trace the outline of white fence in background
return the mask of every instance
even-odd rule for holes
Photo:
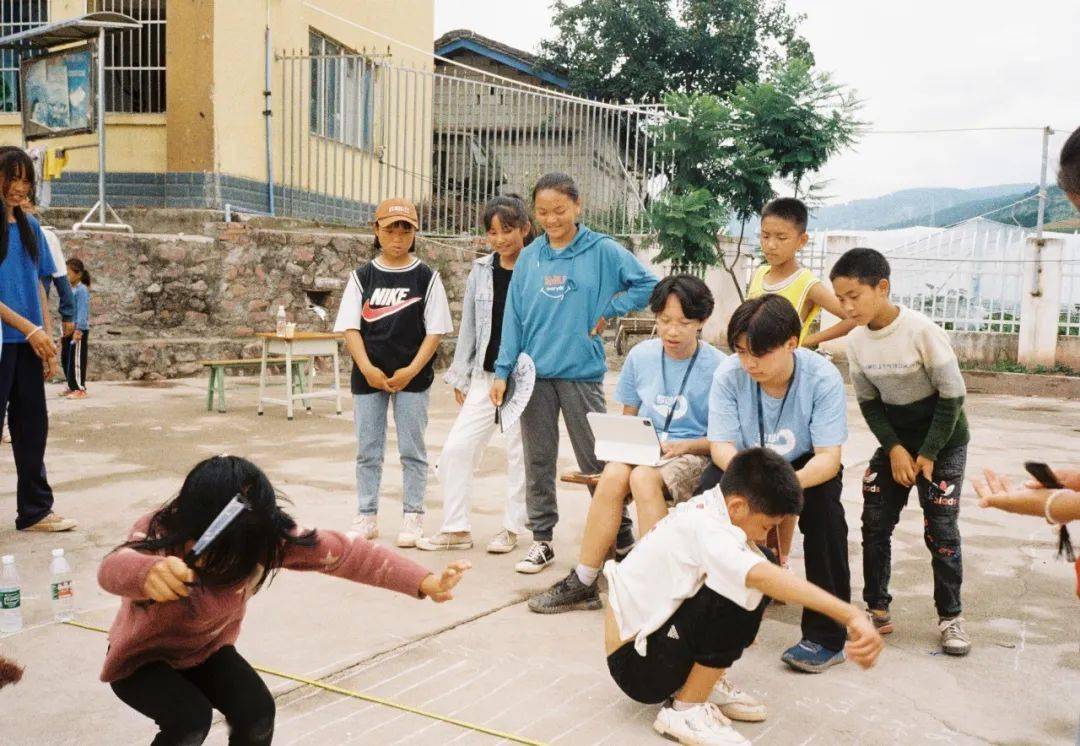
[[[894,300],[924,313],[948,331],[1019,333],[1022,304],[1026,290],[1025,267],[1035,261],[1028,240],[1033,230],[979,218],[945,229],[915,228],[892,231],[857,231],[829,232],[818,239],[824,260],[822,276],[826,276],[833,263],[845,250],[858,246],[875,248],[886,254],[892,269],[892,287]],[[1062,301],[1063,334],[1080,334],[1080,276],[1069,271],[1069,281],[1063,288]],[[1074,266],[1080,258],[1080,238],[1048,233],[1065,241],[1064,266]]]
[[[586,209],[585,220],[592,227],[618,235],[646,233],[645,207],[664,179],[649,125],[664,113],[655,107],[621,106],[603,102],[590,102],[518,86],[499,80],[390,66],[384,59],[347,53],[332,42],[312,33],[311,51],[279,55],[276,79],[277,125],[280,129],[279,211],[288,216],[348,223],[369,222],[376,204],[386,197],[404,197],[418,203],[423,233],[451,235],[476,231],[483,202],[498,194],[517,193],[525,197],[541,174],[563,170],[577,180]]]

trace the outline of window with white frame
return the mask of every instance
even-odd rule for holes
[[[87,12],[116,12],[129,16],[140,23],[140,27],[107,33],[105,45],[105,107],[107,112],[138,113],[161,113],[166,111],[166,0],[87,0]]]
[[[12,35],[44,25],[48,22],[49,0],[0,0],[0,36]],[[20,62],[32,52],[28,46],[19,48],[0,50],[0,112],[17,112],[20,108],[19,75]]]
[[[374,121],[374,95],[375,67],[371,61],[350,51],[340,44],[313,30],[309,34],[311,62],[310,87],[310,128],[312,133],[359,148],[369,148],[372,144]]]

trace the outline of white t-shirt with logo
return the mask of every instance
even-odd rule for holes
[[[768,560],[748,541],[744,532],[731,523],[724,499],[718,486],[679,505],[640,540],[634,550],[619,564],[609,560],[603,568],[609,585],[609,600],[622,639],[633,639],[636,652],[643,657],[647,652],[647,636],[665,624],[685,600],[696,594],[703,585],[747,610],[755,609],[762,601],[762,593],[746,586],[746,576],[755,565]]]

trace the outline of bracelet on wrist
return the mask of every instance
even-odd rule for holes
[[[1062,523],[1053,519],[1052,516],[1052,507],[1055,500],[1063,493],[1067,491],[1063,489],[1057,489],[1048,496],[1044,506],[1044,515],[1047,522],[1051,525],[1062,525]]]

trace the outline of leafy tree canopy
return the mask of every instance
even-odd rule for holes
[[[557,0],[553,4],[555,38],[542,43],[540,55],[548,67],[566,72],[575,93],[603,99],[637,102],[657,98],[667,92],[727,94],[741,82],[758,80],[760,72],[784,59],[794,57],[813,61],[809,45],[796,31],[802,17],[789,14],[783,0],[581,0],[577,2]]]

